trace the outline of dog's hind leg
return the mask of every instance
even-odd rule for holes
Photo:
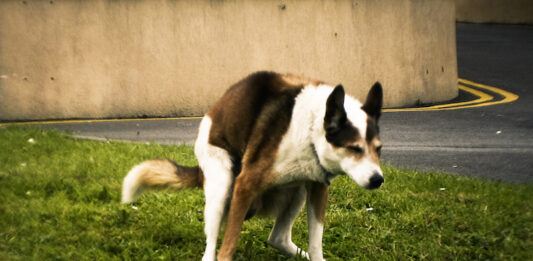
[[[205,194],[205,203],[204,216],[206,240],[206,247],[204,255],[202,259],[204,261],[214,261],[216,256],[216,250],[217,240],[223,218],[226,214],[226,208],[232,189],[232,184],[233,180],[231,170],[229,170],[222,168],[216,164],[212,164],[208,169],[208,175],[216,176],[216,178],[206,179],[204,192]]]
[[[304,251],[293,243],[291,238],[293,222],[301,210],[306,197],[306,191],[305,186],[301,186],[292,189],[291,194],[283,206],[280,205],[274,226],[268,239],[268,244],[286,254],[291,256],[295,256],[299,255],[304,258],[309,259],[309,255]]]
[[[206,117],[201,123],[198,138],[195,144],[195,153],[198,159],[199,164],[203,171],[205,180],[204,185],[205,203],[204,216],[206,240],[206,246],[204,255],[202,261],[212,261],[216,260],[216,252],[217,240],[223,218],[226,214],[226,209],[232,190],[234,180],[232,170],[233,165],[230,156],[226,150],[209,144],[208,142],[208,135],[210,127],[210,119]]]
[[[206,240],[206,248],[202,261],[215,261],[217,240],[223,218],[226,214],[226,206],[231,195],[233,180],[233,175],[231,171],[231,165],[226,164],[225,160],[230,160],[228,155],[228,159],[218,158],[212,158],[208,164],[205,164],[204,171],[206,177],[204,186],[205,200],[204,216]]]
[[[242,226],[249,209],[252,204],[264,189],[261,174],[264,170],[260,168],[256,169],[248,169],[245,165],[242,170],[235,180],[230,206],[227,218],[227,223],[222,243],[217,258],[220,261],[225,261],[232,260],[232,256],[236,249]]]

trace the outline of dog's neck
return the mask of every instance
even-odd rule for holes
[[[292,173],[287,176],[283,175],[282,182],[289,182],[295,180],[300,180],[303,178],[307,178],[317,182],[322,182],[326,184],[330,184],[331,179],[336,176],[321,162],[315,143],[324,136],[323,122],[325,111],[326,100],[332,88],[328,86],[307,86],[297,98],[293,110],[292,118],[288,129],[283,138],[278,150],[275,170],[281,173]],[[300,177],[297,173],[302,172],[313,172],[313,174],[307,174]]]
[[[328,185],[330,185],[331,180],[332,180],[336,175],[328,171],[321,163],[314,144],[311,144],[311,151],[313,152],[314,158],[316,162],[319,166],[321,170],[324,177],[324,183]]]

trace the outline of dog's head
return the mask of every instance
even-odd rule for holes
[[[382,171],[379,164],[382,144],[379,137],[378,121],[381,113],[383,95],[381,85],[377,82],[372,87],[369,92],[366,100],[363,105],[350,97],[346,96],[342,85],[337,85],[327,99],[323,126],[325,135],[320,144],[316,144],[317,152],[324,167],[331,172],[343,172],[347,174],[361,186],[367,189],[374,189],[380,187],[384,180]],[[348,99],[345,103],[345,98]]]

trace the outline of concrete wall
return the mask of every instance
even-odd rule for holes
[[[385,105],[391,107],[447,100],[457,96],[457,73],[455,35],[455,9],[453,0],[288,0],[284,1],[264,0],[75,0],[18,1],[3,0],[0,4],[0,120],[9,120],[154,116],[201,115],[233,83],[256,70],[270,70],[300,74],[335,84],[342,83],[352,95],[363,98],[373,82],[381,81],[385,89]]]
[[[500,23],[523,24],[533,24],[533,0],[456,0],[456,7],[457,21],[462,22],[485,23]]]

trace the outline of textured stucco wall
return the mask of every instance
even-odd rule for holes
[[[283,1],[261,0],[92,0],[16,1],[0,0],[0,120],[9,120],[154,116],[201,115],[234,82],[257,70],[270,70],[299,74],[336,84],[341,82],[351,94],[363,98],[373,82],[381,81],[385,89],[385,105],[391,107],[447,100],[457,96],[457,73],[455,35],[455,9],[453,0],[337,0],[289,0]]]
[[[533,0],[456,0],[456,9],[457,21],[462,22],[485,23],[499,23],[522,24],[533,24]]]

